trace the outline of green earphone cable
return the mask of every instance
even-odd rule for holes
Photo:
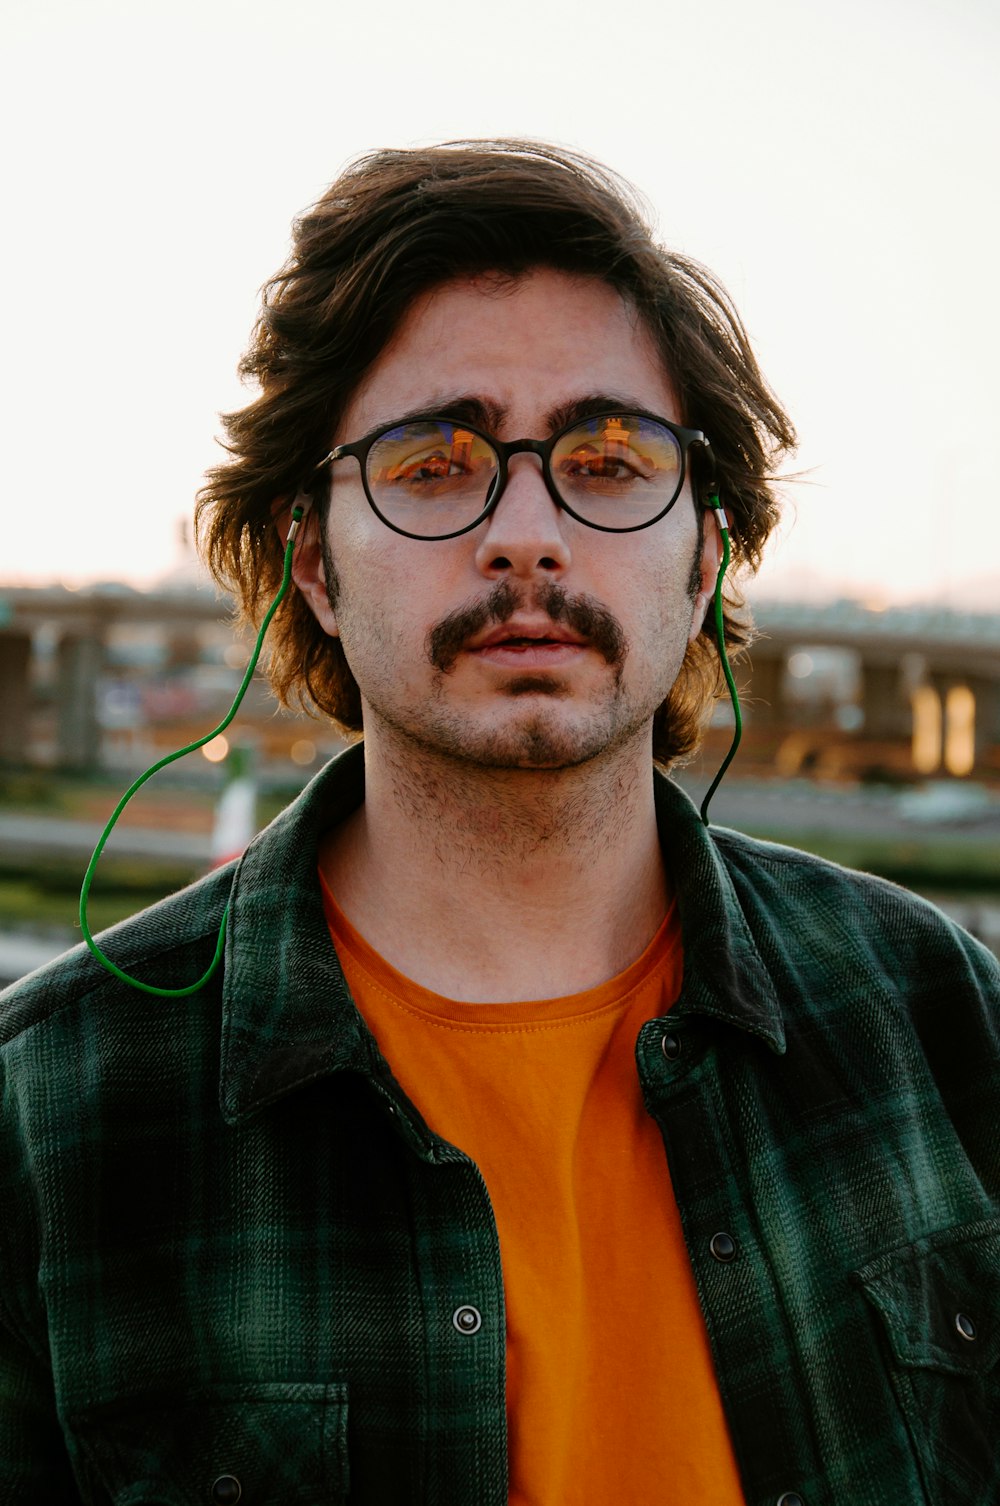
[[[177,998],[191,995],[204,986],[215,972],[223,955],[228,915],[228,904],[223,916],[212,961],[198,980],[184,987],[165,988],[146,983],[126,973],[107,957],[94,939],[87,917],[87,901],[96,869],[110,835],[125,807],[144,784],[163,768],[205,745],[224,732],[236,715],[252,679],[268,628],[288,589],[295,539],[304,510],[297,505],[292,511],[292,520],[286,540],[282,580],[278,591],[261,624],[253,651],[242,681],[229,711],[220,723],[202,737],[160,759],[136,779],[121,798],[99,839],[87,868],[81,889],[79,911],[80,926],[85,943],[99,962],[119,980],[152,995]],[[733,706],[735,727],[731,746],[700,806],[701,820],[709,825],[708,806],[737,751],[742,735],[742,720],[737,688],[725,649],[722,589],[730,558],[729,523],[716,498],[711,498],[719,523],[723,546],[723,557],[717,577],[714,596],[715,625],[720,659]]]
[[[193,994],[205,985],[218,967],[223,954],[229,905],[224,912],[213,958],[207,969],[197,981],[185,987],[165,988],[151,985],[127,974],[107,957],[94,939],[87,918],[87,903],[91,885],[98,863],[112,831],[125,807],[142,786],[161,769],[203,746],[222,733],[234,719],[252,679],[269,625],[289,586],[295,538],[304,509],[295,505],[286,541],[282,580],[278,591],[262,622],[250,660],[235,698],[227,714],[218,725],[202,737],[160,759],[137,778],[121,798],[103,831],[88,865],[80,895],[79,918],[83,937],[91,952],[103,966],[121,981],[152,995],[177,998]]]
[[[723,584],[730,561],[730,544],[728,522],[725,513],[718,504],[718,497],[714,496],[709,500],[719,522],[723,547],[723,557],[717,576],[714,597],[714,608],[717,645],[734,712],[735,729],[731,745],[702,802],[700,812],[703,823],[709,825],[708,806],[715,792],[737,752],[742,737],[742,717],[737,688],[725,647],[723,604]]]

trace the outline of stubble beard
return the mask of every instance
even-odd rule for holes
[[[657,706],[629,705],[623,682],[629,642],[620,623],[602,603],[584,594],[571,596],[558,583],[546,582],[529,592],[520,592],[507,581],[499,581],[486,597],[463,605],[432,628],[426,638],[426,653],[434,674],[426,714],[418,719],[401,717],[384,696],[369,696],[361,686],[363,700],[400,746],[408,745],[423,756],[490,770],[556,771],[576,768],[617,749],[648,730]],[[447,703],[447,684],[467,640],[491,623],[501,624],[525,604],[544,611],[553,622],[563,622],[586,639],[591,650],[601,654],[611,671],[611,682],[590,696],[591,715],[561,720],[537,706],[499,728],[483,729]],[[565,700],[574,693],[565,678],[550,671],[543,674],[527,672],[509,677],[501,692],[508,701],[540,696],[548,700]],[[321,532],[327,598],[333,611],[342,610],[343,591],[325,528]],[[688,573],[687,595],[692,604],[701,584],[699,538]]]

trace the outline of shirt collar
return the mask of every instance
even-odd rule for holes
[[[782,1010],[773,979],[757,947],[718,842],[719,829],[706,827],[692,801],[676,783],[657,772],[654,785],[660,841],[678,898],[684,956],[684,983],[673,1013],[677,1015],[703,1014],[754,1033],[780,1054],[786,1049]]]
[[[325,920],[317,874],[319,840],[325,832],[347,817],[364,799],[363,747],[356,745],[335,759],[249,846],[236,868],[230,898],[225,957],[221,1067],[221,1104],[224,1117],[234,1123],[301,1084],[340,1070],[373,1071],[378,1052],[350,996]]]
[[[359,744],[339,756],[313,779],[300,796],[250,844],[236,868],[230,899],[225,956],[220,1094],[224,1118],[235,1123],[302,1084],[343,1069],[387,1077],[386,1066],[349,993],[325,920],[317,874],[320,836],[351,813],[364,799],[363,747]],[[684,948],[684,985],[675,1013],[708,1015],[761,1036],[778,1052],[785,1050],[781,1010],[772,979],[754,943],[718,847],[688,797],[674,782],[656,773],[656,805],[661,843],[678,893]]]

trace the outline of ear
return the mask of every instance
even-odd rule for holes
[[[294,499],[294,505],[303,506],[305,510],[295,541],[292,557],[292,579],[325,632],[331,636],[338,636],[336,615],[329,599],[322,545],[319,515],[311,500],[301,494]],[[273,519],[284,549],[291,520],[291,503],[283,502],[277,505],[273,513]]]
[[[723,556],[722,541],[718,522],[712,509],[704,508],[701,525],[702,543],[700,554],[698,585],[693,600],[689,641],[693,642],[701,631],[706,617],[713,603],[717,579]]]

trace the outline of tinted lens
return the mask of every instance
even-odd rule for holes
[[[496,453],[484,438],[445,420],[421,420],[396,426],[377,439],[367,454],[367,482],[374,503],[385,519],[405,531],[423,537],[444,536],[467,526],[483,513],[498,466]]]
[[[567,507],[585,521],[609,529],[628,529],[642,526],[661,514],[675,500],[683,477],[683,456],[679,440],[661,424],[635,414],[603,415],[580,423],[560,437],[550,460],[553,480]]]

